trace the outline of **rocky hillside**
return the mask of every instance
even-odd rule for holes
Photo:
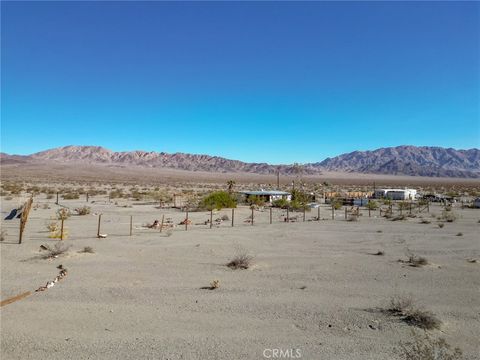
[[[304,174],[319,174],[324,171],[370,173],[375,174],[402,175],[440,177],[480,178],[480,149],[458,150],[449,148],[431,147],[400,146],[389,148],[383,148],[372,151],[357,151],[332,158],[328,158],[321,162],[304,165],[300,171]],[[265,163],[250,163],[214,156],[179,153],[170,154],[162,152],[133,151],[127,152],[115,152],[98,146],[67,146],[44,151],[27,156],[1,154],[1,164],[21,165],[27,163],[34,163],[51,162],[65,164],[79,164],[102,165],[117,167],[126,167],[137,166],[155,168],[165,168],[195,171],[220,172],[238,172],[264,174],[275,174],[278,170],[285,175],[298,174],[299,167],[294,165],[272,165]]]
[[[100,164],[116,166],[137,166],[161,168],[168,168],[195,171],[222,172],[243,172],[263,174],[275,174],[279,169],[282,174],[293,174],[298,169],[292,165],[283,165],[277,166],[264,163],[247,163],[236,160],[232,160],[216,156],[179,153],[170,154],[162,152],[130,151],[131,152],[114,152],[103,147],[89,146],[67,146],[44,151],[30,155],[31,159],[45,161],[54,161],[64,163],[77,163]],[[319,173],[321,169],[315,168],[305,169],[304,173],[311,174]]]
[[[384,174],[441,177],[453,177],[476,178],[480,177],[480,149],[460,150],[456,150],[451,148],[431,147],[399,146],[400,147],[382,148],[372,151],[357,151],[345,154],[332,158],[328,158],[319,163],[311,164],[312,167],[327,170],[335,171],[369,173]]]

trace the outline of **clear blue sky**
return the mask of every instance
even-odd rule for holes
[[[406,144],[464,148],[479,147],[480,139],[480,49],[479,42],[480,2],[299,2],[295,3],[251,2],[243,3],[221,2],[1,2],[1,29],[1,151],[9,153],[26,154],[63,145],[100,145],[117,151],[138,149],[154,151],[203,153],[248,161],[265,161],[273,163],[312,162],[345,152]]]

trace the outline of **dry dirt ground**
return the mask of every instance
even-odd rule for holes
[[[120,207],[99,198],[90,203],[92,215],[72,216],[65,223],[70,236],[64,243],[72,246],[67,255],[51,260],[39,259],[41,244],[55,244],[45,225],[59,207],[42,195],[34,201],[41,206],[30,214],[23,245],[17,245],[18,220],[3,221],[8,211],[19,203],[18,199],[2,201],[2,228],[8,232],[1,246],[1,300],[41,287],[58,274],[57,266],[61,264],[68,269],[68,276],[53,287],[1,308],[1,359],[263,359],[272,354],[264,349],[298,349],[302,359],[399,359],[398,342],[412,339],[411,326],[381,311],[395,294],[411,294],[420,305],[434,313],[443,321],[442,329],[431,331],[433,337],[445,337],[450,344],[461,348],[466,359],[479,359],[480,307],[480,264],[466,260],[480,258],[480,248],[478,239],[480,210],[454,209],[459,219],[440,228],[434,214],[440,216],[442,209],[436,204],[425,217],[431,224],[420,224],[419,217],[401,221],[390,221],[375,214],[371,219],[365,211],[357,223],[345,221],[343,211],[338,211],[335,221],[325,206],[321,208],[322,221],[283,223],[280,209],[273,213],[273,224],[269,225],[269,212],[256,212],[254,226],[244,222],[251,212],[247,207],[235,210],[235,228],[227,221],[212,229],[207,225],[178,226],[162,233],[141,226],[165,215],[178,224],[185,216],[175,209],[157,209],[152,205],[134,205],[130,208]],[[252,267],[247,270],[232,270],[224,265],[242,249],[255,257]],[[430,265],[417,268],[398,261],[406,259],[407,248],[414,253],[427,258]],[[103,213],[101,232],[109,234],[106,239],[96,239],[98,213]],[[189,213],[194,224],[209,219],[209,213]],[[61,202],[72,209],[85,204],[84,199]],[[219,280],[219,288],[212,290],[204,289],[214,280]],[[224,215],[231,217],[230,209],[215,213],[214,219]],[[96,253],[78,253],[84,246],[91,246]],[[134,216],[133,237],[129,236],[130,215]],[[318,214],[316,209],[307,214],[307,220]],[[385,251],[385,256],[370,255],[379,250]]]

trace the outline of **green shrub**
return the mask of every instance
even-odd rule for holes
[[[369,200],[366,206],[366,208],[372,210],[376,210],[378,207],[379,206],[377,202],[372,200]]]
[[[250,195],[247,199],[247,203],[252,206],[261,206],[265,205],[265,201],[260,197],[255,195],[251,196]]]
[[[274,207],[283,208],[287,208],[289,204],[289,200],[288,202],[287,200],[282,198],[283,199],[280,199],[273,201],[272,206]]]
[[[218,191],[212,193],[208,195],[202,199],[199,205],[200,208],[211,210],[215,209],[219,210],[223,208],[236,208],[236,201],[228,192],[224,191]]]
[[[339,199],[336,198],[331,200],[331,206],[336,210],[337,210],[341,209],[343,205],[343,201],[340,199]]]

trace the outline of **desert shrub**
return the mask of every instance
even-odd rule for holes
[[[293,211],[298,211],[302,210],[311,211],[311,209],[307,204],[307,203],[299,201],[300,200],[292,200],[288,205],[289,209]]]
[[[247,204],[251,205],[252,206],[263,206],[265,205],[265,201],[260,197],[255,195],[251,196],[250,195],[247,199]]]
[[[412,297],[408,296],[393,296],[390,301],[390,303],[386,310],[386,311],[392,315],[400,317],[405,323],[426,330],[438,329],[442,324],[440,320],[430,311],[417,307]]]
[[[402,211],[405,210],[409,209],[410,205],[410,203],[406,201],[402,201],[397,204],[398,209]]]
[[[342,208],[343,204],[343,200],[335,198],[331,200],[331,206],[336,210],[338,210]]]
[[[287,200],[282,198],[283,199],[278,199],[272,202],[272,206],[274,207],[281,208],[287,208],[289,204],[289,200],[288,202]]]
[[[174,201],[173,200],[173,196],[164,191],[151,191],[146,194],[146,196],[153,199],[158,202],[162,203],[166,203]]]
[[[296,189],[292,191],[291,196],[292,201],[297,201],[301,204],[305,204],[311,201],[313,201],[313,196],[308,193],[304,191]]]
[[[378,209],[379,206],[377,202],[372,200],[369,200],[366,206],[367,209],[374,210]]]
[[[444,210],[442,213],[442,218],[447,222],[454,222],[457,218],[456,214],[452,211],[450,211]]]
[[[387,309],[388,312],[395,315],[401,314],[405,314],[407,312],[414,306],[414,302],[412,297],[410,296],[393,296],[390,300],[389,306]]]
[[[3,185],[3,189],[6,191],[10,192],[11,195],[17,195],[21,193],[24,189],[22,185],[15,183],[7,183]]]
[[[46,224],[47,230],[52,233],[56,232],[59,228],[59,226],[57,222],[50,222]]]
[[[453,348],[448,344],[444,338],[434,339],[426,332],[420,333],[413,332],[413,341],[401,342],[396,352],[405,360],[460,360],[462,357],[462,352],[459,347]]]
[[[200,201],[199,207],[203,209],[217,209],[219,210],[223,208],[236,208],[236,202],[234,198],[233,198],[231,194],[225,191],[218,191],[211,193],[205,197]]]
[[[93,253],[95,252],[93,248],[89,246],[85,246],[82,250],[79,251],[79,253]]]
[[[424,257],[418,256],[414,254],[410,254],[407,262],[410,266],[417,267],[419,267],[424,266],[428,264],[428,260]]]
[[[62,198],[65,200],[74,200],[79,199],[79,195],[78,193],[70,192],[72,193],[67,193],[62,195]]]
[[[253,257],[244,252],[236,254],[233,259],[228,263],[225,265],[232,269],[248,269],[251,265],[253,261]]]
[[[111,191],[110,190],[109,197],[110,199],[121,198],[125,197],[124,196],[123,191],[120,189],[115,189]]]
[[[60,220],[64,220],[68,219],[71,215],[70,211],[66,208],[62,208],[58,210],[57,211],[57,219]]]
[[[443,223],[438,223],[438,227],[441,228],[443,228],[445,224]]]
[[[46,197],[46,199],[53,199],[54,197],[54,195],[52,194],[47,194]]]
[[[391,218],[391,221],[402,221],[407,219],[407,216],[405,215],[398,215],[396,216]]]
[[[463,233],[461,232],[459,232],[455,235],[458,236],[463,236]]]
[[[68,251],[71,246],[66,244],[62,242],[57,242],[54,246],[46,245],[42,245],[41,247],[42,251],[45,251],[41,256],[42,259],[47,259],[56,258],[62,255],[65,255]]]
[[[385,255],[385,252],[381,250],[379,250],[375,253],[372,253],[372,255],[381,256]]]
[[[74,210],[76,211],[78,215],[87,215],[91,213],[91,208],[87,206],[82,206],[84,207],[81,207]]]
[[[229,219],[228,215],[222,215],[221,218],[222,221],[228,221]]]
[[[13,197],[11,196],[6,196],[4,199],[8,201],[13,199]]]
[[[415,326],[425,330],[439,329],[441,325],[441,321],[430,311],[422,309],[414,308],[409,310],[405,315],[404,313],[403,321],[413,326]]]
[[[430,224],[431,222],[430,220],[422,218],[420,222],[420,224]]]

